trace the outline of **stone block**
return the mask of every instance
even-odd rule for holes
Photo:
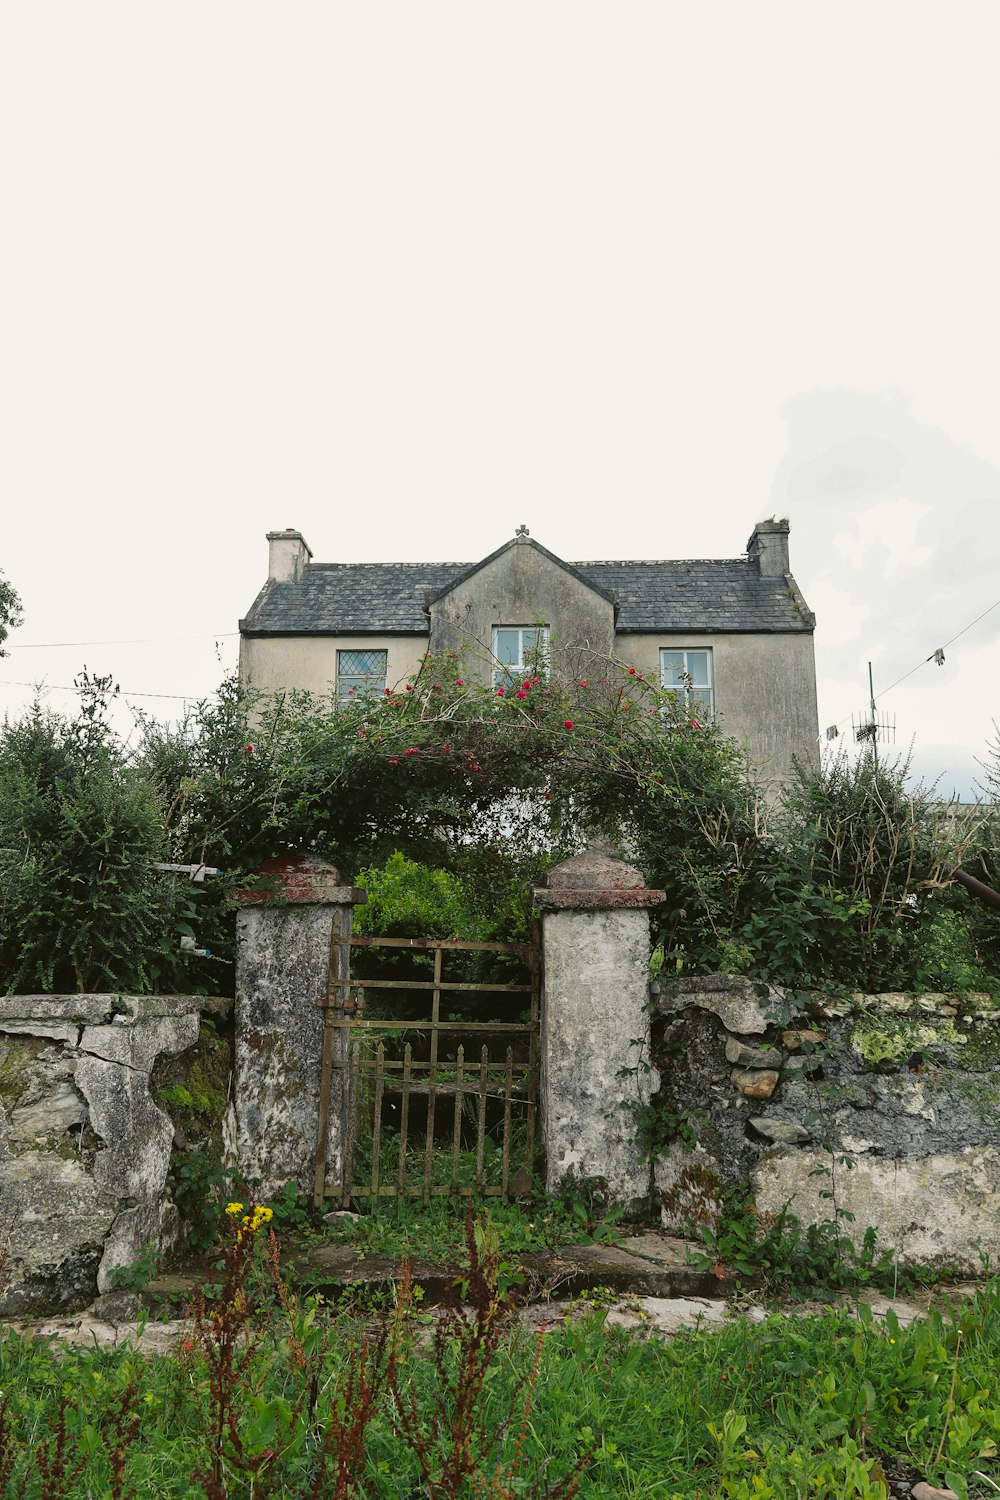
[[[745,1097],[752,1099],[769,1099],[777,1087],[780,1075],[775,1069],[734,1069],[731,1074],[731,1080]]]
[[[840,1164],[835,1154],[815,1149],[768,1155],[755,1168],[751,1178],[758,1211],[777,1214],[790,1198],[790,1209],[804,1224],[828,1221],[832,1212],[832,1201],[819,1195],[835,1190],[837,1208],[853,1214],[850,1235],[859,1243],[869,1225],[876,1230],[876,1249],[896,1253],[905,1263],[955,1267],[965,1274],[979,1274],[984,1253],[995,1261],[1000,1247],[1000,1149],[968,1147],[958,1152],[906,1159],[867,1155],[857,1158],[850,1170]]]
[[[732,1064],[744,1068],[767,1069],[781,1069],[785,1061],[784,1053],[776,1048],[755,1046],[749,1045],[736,1037],[729,1036],[726,1041],[725,1054],[727,1061]]]

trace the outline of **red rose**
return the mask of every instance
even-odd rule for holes
[[[252,744],[247,744],[244,748],[244,753],[249,754],[253,753],[253,748],[254,748]]]
[[[496,696],[504,696],[505,692],[505,688],[501,685],[496,691]]]
[[[518,691],[515,695],[517,699],[526,699],[528,695],[526,691],[522,689]]]
[[[569,720],[564,721],[564,728],[567,730],[572,730],[573,726],[573,721]]]

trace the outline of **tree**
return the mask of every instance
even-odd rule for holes
[[[10,582],[0,572],[0,658],[8,653],[2,648],[10,630],[16,628],[22,621],[22,611],[20,597]]]

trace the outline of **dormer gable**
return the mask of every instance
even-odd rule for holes
[[[429,640],[431,652],[460,651],[467,646],[491,653],[497,628],[545,626],[552,646],[609,654],[614,644],[616,601],[613,594],[534,540],[523,527],[514,538],[428,596]]]
[[[577,567],[554,554],[530,536],[526,527],[519,527],[516,535],[480,561],[467,567],[464,571],[443,586],[427,596],[427,603],[429,608],[475,575],[493,564],[512,548],[530,547],[549,563],[565,571],[585,587],[610,603],[617,613],[617,596],[615,592],[604,589],[582,573]]]

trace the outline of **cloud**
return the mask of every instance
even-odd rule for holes
[[[788,448],[775,476],[771,499],[775,514],[789,514],[792,524],[792,565],[809,603],[818,611],[816,646],[822,720],[861,706],[867,696],[867,661],[875,663],[876,695],[916,666],[1000,599],[1000,469],[915,415],[908,400],[897,393],[874,394],[839,388],[799,395],[787,404]],[[964,796],[972,792],[978,746],[947,743],[941,732],[946,715],[953,732],[961,711],[956,699],[960,666],[974,653],[990,647],[990,663],[1000,638],[1000,607],[956,641],[944,669],[930,669],[918,716],[899,725],[900,737],[917,732],[916,767],[928,778],[956,779]],[[835,683],[856,682],[856,703],[842,702]],[[993,682],[995,669],[980,680]]]

